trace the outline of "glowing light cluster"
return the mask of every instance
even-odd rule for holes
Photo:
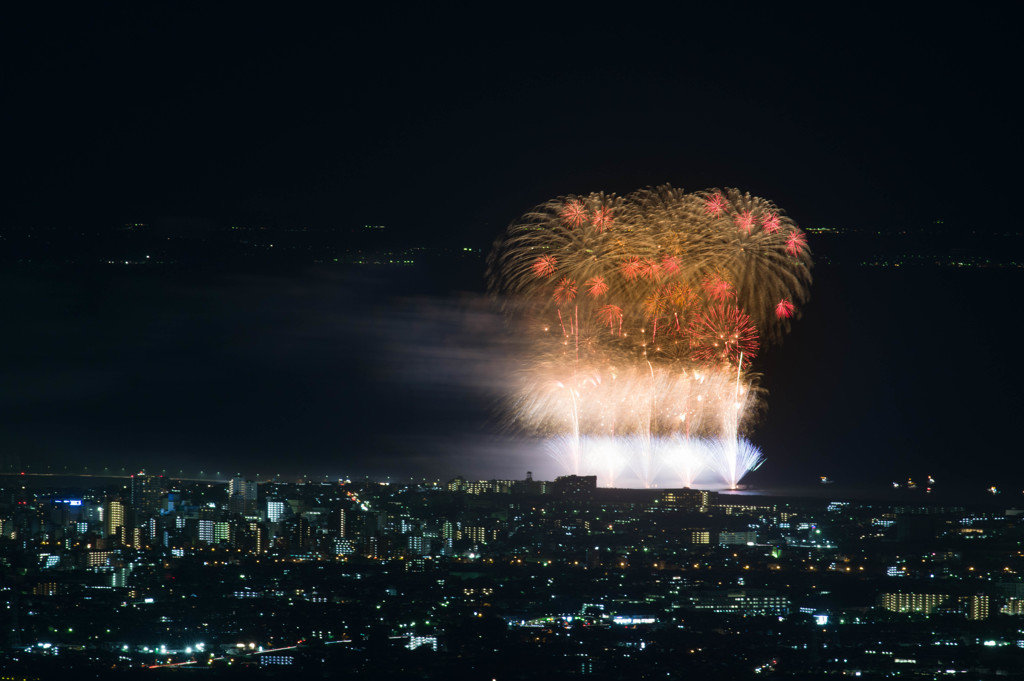
[[[612,437],[604,436],[582,436],[577,444],[575,438],[565,437],[552,438],[544,443],[547,453],[567,469],[575,465],[574,457],[578,456],[581,469],[597,476],[599,485],[607,487],[621,487],[634,485],[670,488],[702,486],[714,487],[721,485],[734,488],[737,481],[731,479],[734,470],[746,472],[757,469],[764,460],[761,451],[748,440],[742,437],[732,441],[719,438],[688,438],[678,433],[656,438],[649,442],[637,435]]]
[[[758,409],[757,376],[750,367],[766,343],[780,340],[806,298],[812,264],[805,234],[775,204],[735,189],[715,189],[691,193],[665,186],[621,196],[600,193],[560,198],[540,205],[511,226],[491,254],[488,271],[493,292],[501,296],[513,328],[530,341],[531,353],[510,400],[512,421],[561,443],[557,457],[569,473],[597,473],[603,452],[615,442],[643,485],[658,484],[659,471],[674,467],[680,451],[700,451],[701,468],[716,470],[731,487],[762,457],[745,455],[740,435]]]

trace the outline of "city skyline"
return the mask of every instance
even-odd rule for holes
[[[965,503],[922,494],[887,500],[827,496],[743,495],[693,489],[641,490],[600,489],[593,476],[396,483],[377,481],[254,482],[241,476],[220,484],[135,473],[129,480],[68,479],[55,486],[40,478],[0,475],[0,546],[4,548],[0,592],[9,612],[3,671],[50,675],[70,670],[119,679],[133,670],[207,669],[221,675],[329,670],[341,667],[354,679],[444,675],[525,678],[543,670],[599,678],[716,670],[732,678],[795,677],[833,673],[881,677],[915,672],[1009,676],[1020,673],[1020,617],[1024,612],[1019,508],[1006,509],[994,496]]]

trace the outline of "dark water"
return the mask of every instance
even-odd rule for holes
[[[501,323],[483,300],[483,262],[387,269],[299,269],[279,273],[14,270],[0,276],[6,332],[0,339],[0,470],[140,469],[190,476],[272,475],[429,477],[524,477],[526,470],[558,469],[503,437],[500,394],[511,351]],[[836,479],[835,490],[888,490],[892,481],[937,479],[936,493],[973,494],[995,484],[1008,495],[1024,491],[1024,465],[1018,457],[1014,303],[1024,278],[1018,270],[818,267],[810,301],[783,346],[764,351],[758,365],[768,392],[768,411],[748,437],[763,450],[767,462],[745,480],[755,489],[816,489],[820,475]]]

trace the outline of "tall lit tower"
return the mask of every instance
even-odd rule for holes
[[[107,537],[114,537],[118,535],[119,529],[125,525],[125,521],[126,507],[120,500],[109,500],[105,512],[105,528]]]
[[[141,471],[131,476],[131,491],[130,504],[136,519],[136,524],[142,524],[143,521],[159,512],[160,499],[164,491],[162,487],[162,476],[147,475],[145,472]]]

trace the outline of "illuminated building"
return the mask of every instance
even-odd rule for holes
[[[125,522],[126,509],[124,504],[117,500],[110,500],[107,504],[104,512],[105,522],[105,534],[109,537],[116,537],[120,528],[124,526]]]
[[[713,506],[717,505],[718,499],[718,493],[712,491],[685,488],[673,490],[667,490],[661,495],[660,503],[664,509],[695,510],[701,512],[706,512]]]
[[[987,595],[977,594],[970,597],[968,615],[968,619],[973,620],[983,620],[988,619],[989,615],[990,605],[989,597]]]
[[[488,539],[487,535],[488,535],[486,528],[479,526],[466,526],[462,528],[462,537],[471,541],[477,544],[482,544],[486,543]]]
[[[281,501],[267,501],[267,520],[270,522],[279,522],[283,517],[285,513],[285,502]]]
[[[1007,615],[1013,615],[1017,616],[1024,615],[1024,598],[1011,598],[1001,607],[999,613]]]
[[[462,538],[461,523],[454,523],[447,519],[442,526],[442,538],[449,540],[458,540]]]
[[[408,643],[404,647],[409,650],[414,650],[422,646],[429,646],[432,650],[436,652],[438,647],[437,636],[420,636],[410,635]]]
[[[751,589],[735,591],[708,591],[694,593],[691,597],[691,607],[697,610],[707,610],[715,613],[726,614],[739,614],[751,616],[767,615],[772,616],[785,616],[790,612],[791,604],[789,597],[776,595],[775,591]]]
[[[131,491],[130,504],[136,518],[136,524],[140,524],[144,519],[159,512],[160,500],[163,494],[162,483],[162,477],[154,476],[140,472],[131,476]]]
[[[267,532],[261,524],[257,522],[249,522],[246,526],[250,548],[256,553],[262,553],[266,552],[268,544]]]
[[[58,587],[56,582],[40,582],[33,586],[32,590],[32,594],[38,596],[55,596],[58,592]]]
[[[410,536],[408,539],[408,548],[410,552],[416,555],[429,555],[431,546],[431,542],[429,538],[421,536]]]
[[[567,497],[578,498],[589,498],[597,488],[597,478],[593,475],[588,476],[568,475],[557,477],[554,481],[552,487],[552,493]]]
[[[345,509],[339,508],[335,513],[333,522],[334,528],[337,532],[339,537],[343,538],[347,536],[346,531],[346,513]]]
[[[245,517],[255,517],[257,506],[258,487],[256,482],[249,480],[245,480],[239,477],[233,477],[229,483],[229,499],[228,504],[229,512],[241,515]]]
[[[734,532],[724,531],[719,534],[719,545],[741,545],[754,544],[756,541],[756,532],[752,531],[746,531]]]
[[[86,554],[86,566],[91,568],[107,566],[114,553],[110,551],[91,551]]]
[[[884,593],[881,597],[881,604],[883,608],[892,612],[907,613],[916,613],[931,614],[949,598],[948,594],[888,593]]]

